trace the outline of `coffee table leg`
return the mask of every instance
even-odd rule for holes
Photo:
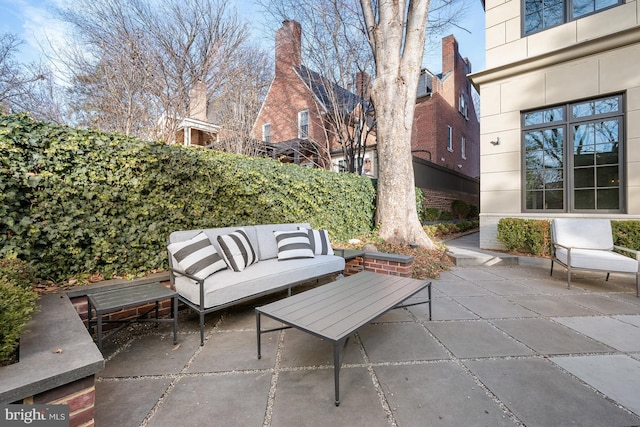
[[[334,344],[334,374],[335,396],[335,405],[338,406],[340,405],[339,390],[339,375],[341,366],[340,359],[339,343],[337,340]]]
[[[257,353],[258,359],[261,359],[261,331],[260,312],[256,311],[256,319],[257,339]]]

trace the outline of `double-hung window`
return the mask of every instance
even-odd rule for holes
[[[524,211],[588,212],[621,213],[624,209],[624,164],[623,160],[624,146],[624,113],[622,94],[583,101],[522,113],[523,137]]]
[[[303,110],[298,113],[298,138],[303,139],[307,139],[309,135],[309,110]]]
[[[263,142],[268,143],[270,143],[270,127],[271,127],[270,123],[265,123],[262,128],[263,138]]]
[[[595,13],[608,8],[622,4],[624,0],[523,0],[523,32],[524,36],[534,33]]]

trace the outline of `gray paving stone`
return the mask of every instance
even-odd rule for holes
[[[257,339],[255,331],[231,331],[229,332],[213,332],[209,337],[206,351],[199,352],[187,369],[188,373],[203,372],[218,372],[240,370],[248,370],[274,368],[279,334],[275,333],[263,334],[261,345],[262,359],[257,359]]]
[[[383,362],[420,361],[426,360],[449,359],[448,354],[437,341],[430,336],[422,325],[415,323],[394,323],[392,324],[375,324],[364,327],[358,333],[370,361],[374,363]]]
[[[570,317],[554,318],[554,320],[577,331],[618,350],[627,352],[640,351],[640,328],[625,322],[610,317],[600,316],[594,316],[590,317]]]
[[[532,351],[497,329],[485,321],[451,321],[449,322],[440,322],[426,323],[427,328],[458,358],[493,357],[509,356],[532,355]]]
[[[470,297],[457,297],[455,300],[477,315],[485,319],[500,318],[535,317],[539,315],[502,297],[489,295],[490,296]]]
[[[342,426],[359,426],[376,427],[389,426],[388,420],[367,369],[362,367],[350,367],[341,369],[340,376],[340,407],[335,407],[334,380],[333,369],[300,370],[280,372],[277,381],[277,387],[271,420],[271,426],[276,427],[300,426],[311,427]]]
[[[551,358],[552,361],[598,390],[608,397],[623,405],[636,414],[640,415],[640,361],[625,355],[603,355],[601,356],[557,357]]]
[[[562,279],[554,277],[549,277],[545,275],[544,277],[535,278],[521,281],[520,283],[541,293],[559,295],[572,295],[583,294],[584,290],[578,287],[573,286],[569,289],[566,284],[566,278]]]
[[[281,357],[281,366],[286,368],[312,366],[333,366],[333,343],[316,337],[296,329],[289,329],[284,332],[284,346]],[[357,341],[351,338],[344,354],[344,364],[352,364],[363,363],[363,359]],[[267,336],[266,333],[263,338]]]
[[[179,335],[179,345],[174,347],[172,334],[160,335],[151,335],[136,337],[129,345],[125,347],[106,363],[105,369],[98,374],[101,377],[119,377],[175,374],[181,371],[199,346],[200,339],[198,334]]]
[[[542,355],[563,354],[587,353],[610,352],[612,348],[582,335],[567,327],[556,323],[547,319],[505,319],[503,320],[495,320],[491,322],[505,332]]]
[[[636,417],[587,387],[569,374],[564,373],[551,362],[545,359],[503,359],[497,360],[465,361],[470,370],[528,427],[569,426],[599,426],[628,426],[637,425],[639,421]]]
[[[463,368],[453,362],[438,362],[425,364],[394,366],[376,366],[374,369],[387,398],[390,407],[399,426],[449,426],[453,427],[464,426],[512,426],[516,424],[484,391]]]
[[[432,320],[449,320],[478,319],[478,316],[471,312],[455,301],[449,298],[434,298],[432,305]],[[428,307],[425,305],[419,305],[408,308],[419,320],[428,321]]]
[[[613,315],[615,316],[610,316],[620,321],[634,325],[640,327],[640,315]]]
[[[459,282],[435,282],[432,286],[446,295],[451,297],[462,296],[476,296],[491,295],[491,292],[477,284],[467,281],[461,281]]]
[[[491,268],[491,273],[498,277],[502,279],[514,280],[518,282],[530,279],[539,278],[542,269],[536,268],[516,266],[510,266],[512,267],[498,268]]]
[[[124,380],[112,380],[96,381],[95,386],[96,395],[94,411],[95,426],[139,426],[169,386],[172,380],[171,378],[132,378]]]
[[[574,303],[585,307],[599,314],[640,314],[640,306],[627,303],[620,300],[611,298],[606,295],[585,294],[583,295],[576,295],[564,297]]]
[[[452,271],[454,275],[466,280],[472,281],[493,280],[497,280],[501,278],[501,277],[495,274],[493,269],[472,268],[468,267],[466,268],[457,268]]]
[[[560,299],[556,296],[550,295],[535,296],[510,296],[506,298],[536,313],[538,313],[544,316],[580,316],[596,314],[594,312],[571,302],[570,298],[564,299]]]
[[[531,295],[540,294],[543,292],[533,287],[527,286],[522,281],[514,282],[515,281],[501,279],[501,280],[489,280],[478,282],[480,286],[490,291],[491,293],[503,296],[508,295]]]
[[[227,375],[213,375],[181,378],[170,393],[164,399],[156,412],[150,420],[147,426],[207,426],[211,425],[230,426],[261,426],[264,420],[272,374],[263,372],[257,373],[238,373]]]

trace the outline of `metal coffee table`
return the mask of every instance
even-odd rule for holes
[[[392,309],[427,303],[429,307],[429,320],[431,320],[431,282],[364,271],[356,274],[261,307],[256,308],[257,338],[258,358],[261,359],[261,334],[293,327],[329,341],[333,343],[334,355],[335,404],[339,407],[339,374],[342,362],[340,345],[343,353],[350,337],[362,327]],[[265,330],[261,330],[261,314],[284,323],[289,326]],[[426,299],[415,303],[402,305],[403,302],[425,288],[429,291]]]

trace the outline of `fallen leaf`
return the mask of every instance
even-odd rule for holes
[[[174,351],[178,350],[181,346],[181,344],[179,344],[175,345],[172,349],[172,351]]]
[[[54,354],[59,354],[63,353],[63,350],[59,348],[53,351]]]

